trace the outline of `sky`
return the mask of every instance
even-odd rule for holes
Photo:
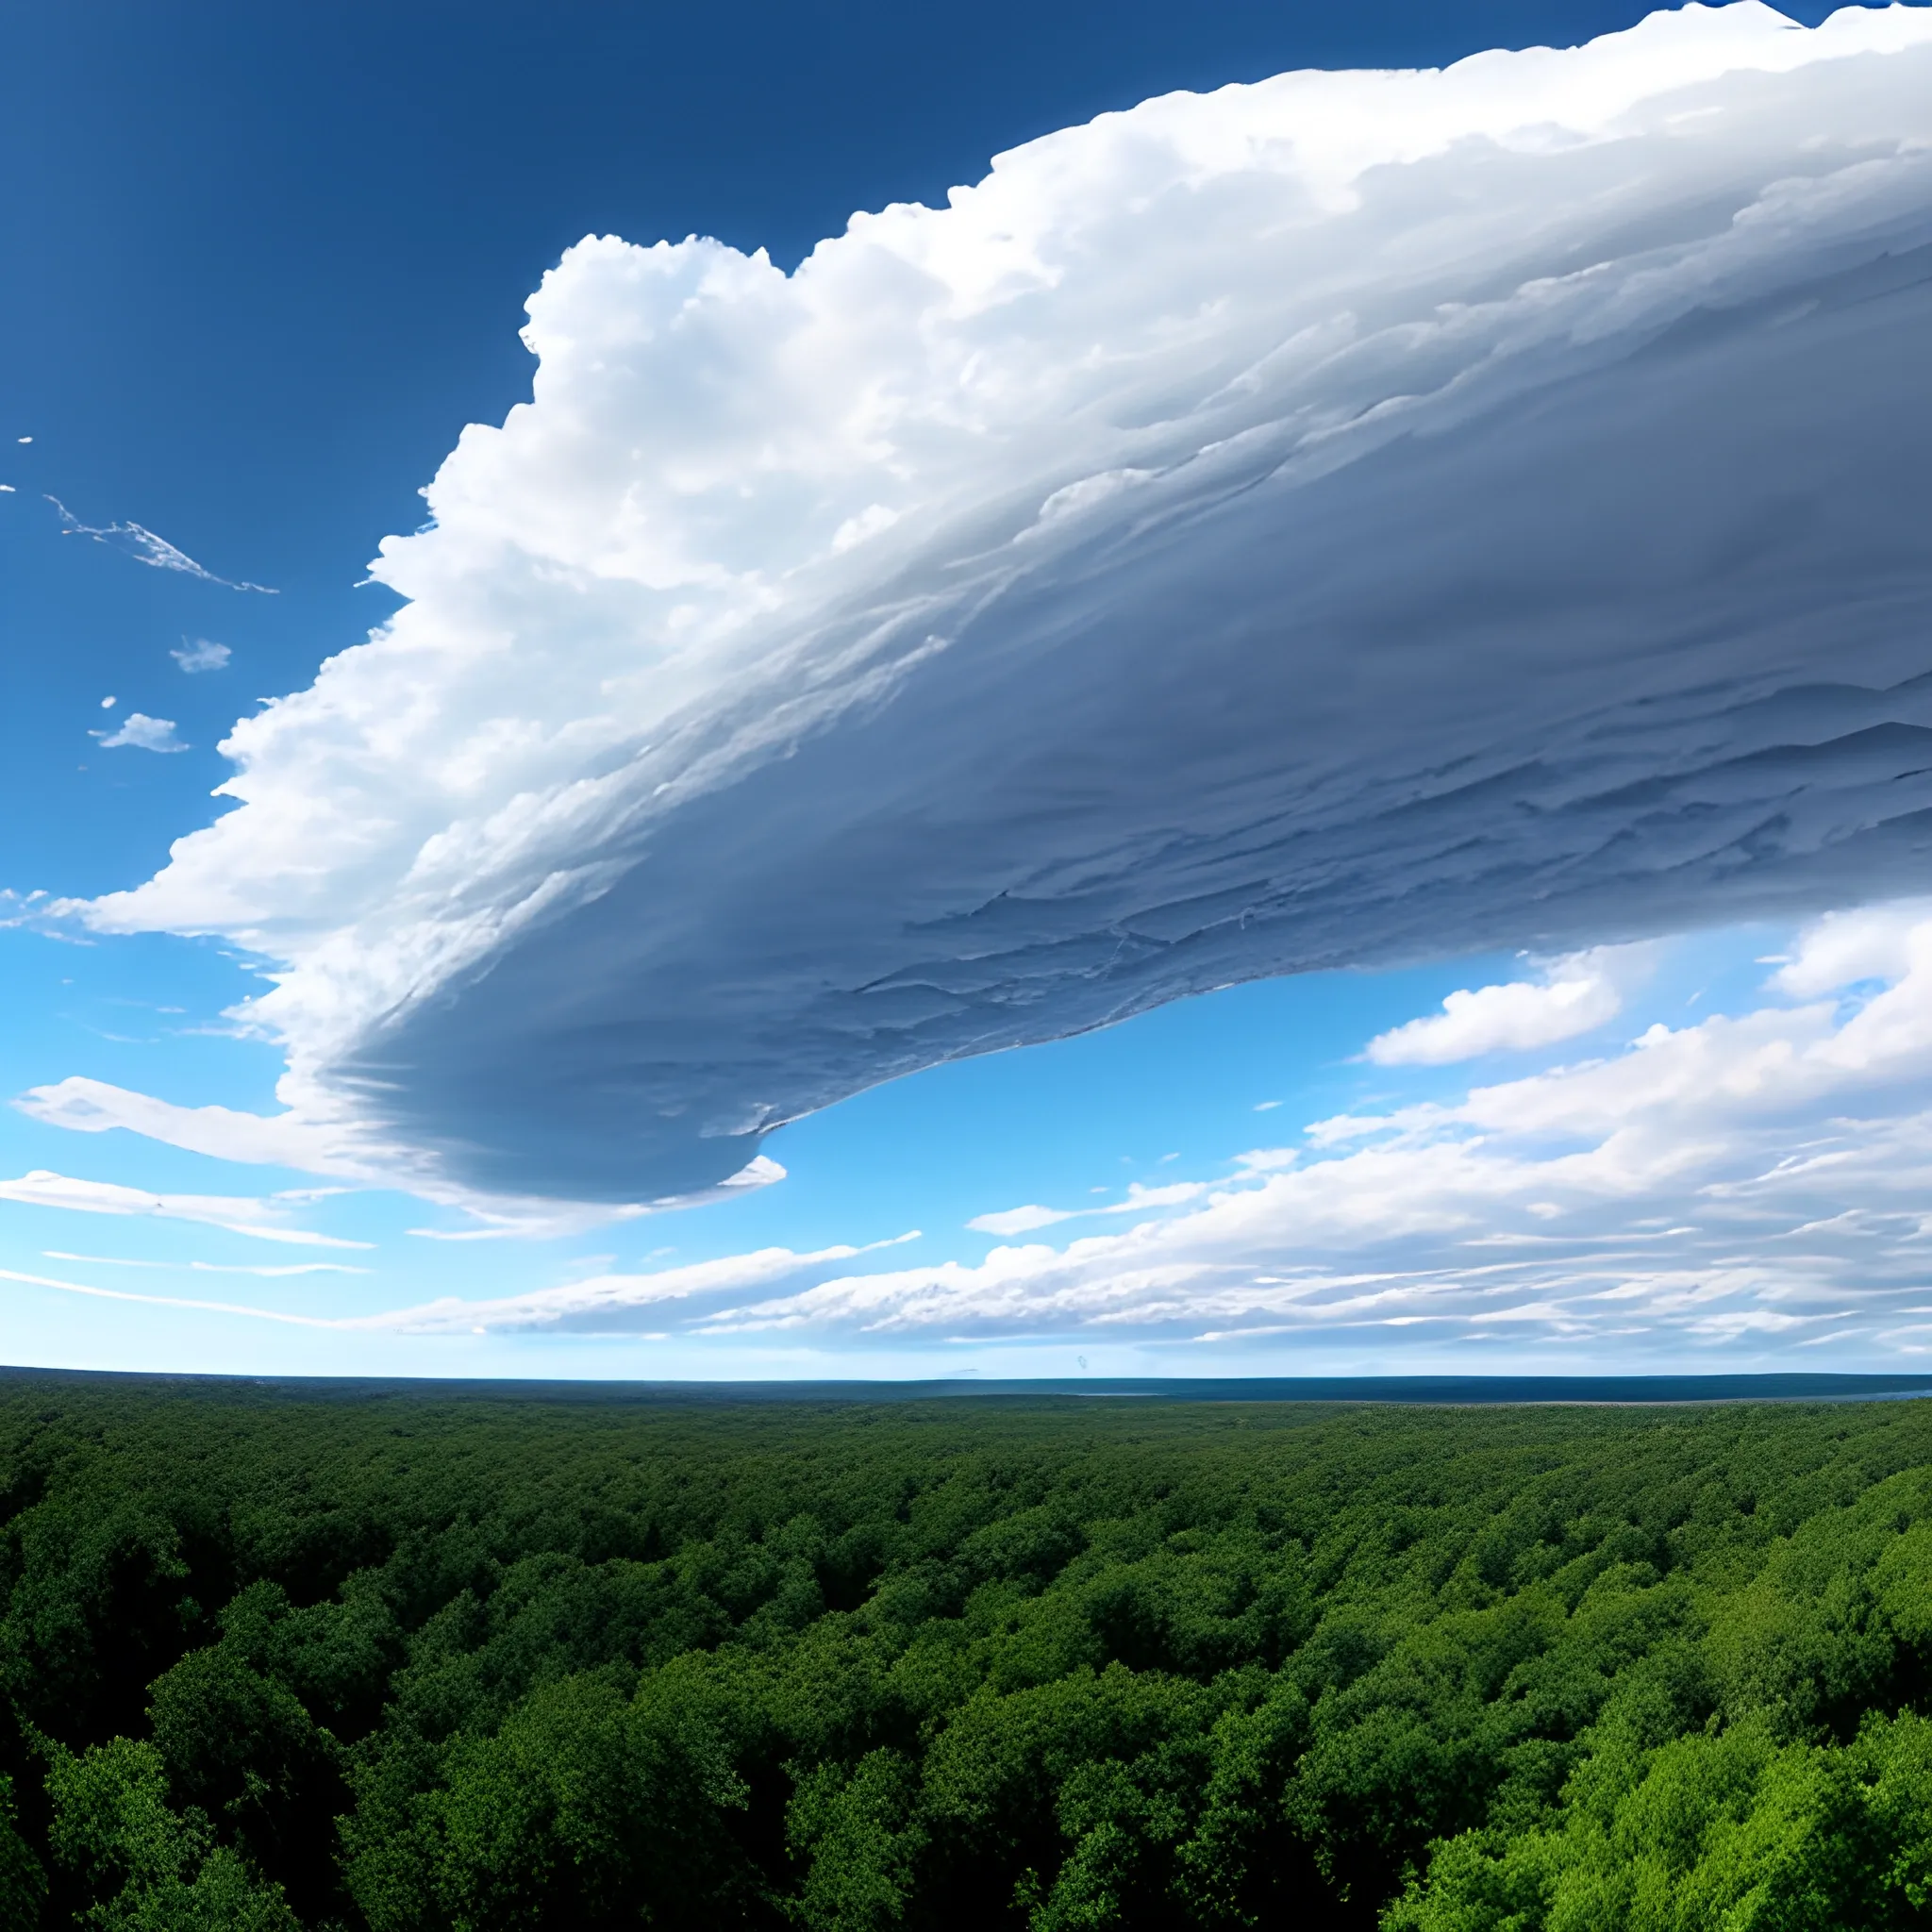
[[[972,25],[866,6],[666,8],[10,9],[4,22],[5,249],[23,291],[0,318],[0,1360],[210,1372],[726,1377],[1910,1368],[1932,1345],[1924,1185],[1932,1144],[1932,907],[1926,883],[1926,306],[1932,246],[1932,8],[1839,15],[1556,6],[982,7]]]

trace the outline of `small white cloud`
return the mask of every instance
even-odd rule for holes
[[[110,733],[93,731],[89,734],[99,740],[103,748],[133,747],[158,753],[177,753],[192,748],[176,736],[176,726],[174,721],[152,718],[139,711],[129,713],[116,730]]]
[[[1124,1215],[1153,1208],[1179,1205],[1194,1200],[1209,1191],[1209,1184],[1203,1182],[1177,1182],[1153,1187],[1135,1182],[1129,1184],[1127,1199],[1090,1211],[1108,1215]]]
[[[1298,1150],[1291,1148],[1252,1149],[1236,1157],[1236,1166],[1246,1174],[1257,1174],[1274,1172],[1294,1165],[1300,1157]]]
[[[976,1216],[965,1224],[969,1229],[1004,1238],[1029,1232],[1073,1218],[1080,1210],[1057,1210],[1039,1205],[1026,1205],[1015,1208]]]
[[[1207,1182],[1177,1182],[1157,1187],[1130,1182],[1124,1201],[1079,1209],[1058,1210],[1034,1204],[974,1218],[965,1224],[969,1229],[1003,1237],[1019,1235],[1076,1218],[1125,1215],[1194,1201],[1209,1190]],[[1095,1193],[1108,1191],[1095,1188]]]
[[[170,654],[182,671],[191,674],[217,671],[226,667],[232,655],[230,647],[226,644],[205,639],[184,640],[181,646],[173,649]]]
[[[185,638],[168,655],[185,671],[227,671],[228,659],[235,655],[225,643],[216,643],[212,638]]]
[[[1255,1104],[1253,1110],[1257,1112],[1266,1112],[1277,1108],[1282,1103],[1278,1100],[1272,1099]]]
[[[1366,1058],[1379,1065],[1445,1065],[1496,1051],[1523,1051],[1545,1046],[1580,1035],[1610,1021],[1622,1010],[1626,986],[1649,968],[1654,947],[1601,948],[1550,962],[1540,982],[1520,981],[1454,991],[1444,999],[1441,1015],[1420,1018],[1374,1038],[1366,1048]]]
[[[1780,967],[1770,982],[1775,990],[1799,998],[1812,998],[1864,981],[1897,982],[1912,969],[1914,946],[1925,942],[1928,908],[1924,902],[1906,902],[1830,914],[1805,928],[1793,955],[1774,962]]]
[[[100,701],[100,709],[111,709],[118,704],[118,698],[110,693]]]

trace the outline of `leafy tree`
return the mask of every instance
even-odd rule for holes
[[[300,1924],[276,1886],[260,1881],[237,1853],[215,1843],[206,1819],[197,1811],[175,1812],[166,1803],[166,1780],[158,1753],[147,1743],[119,1739],[76,1757],[52,1744],[48,1783],[53,1813],[51,1843],[55,1858],[93,1893],[83,1921],[107,1932],[290,1932]]]

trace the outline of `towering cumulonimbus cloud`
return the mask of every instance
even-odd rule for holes
[[[1013,151],[947,206],[859,216],[790,275],[714,242],[582,242],[529,303],[535,400],[465,434],[426,492],[434,521],[384,545],[375,574],[408,600],[393,621],[230,736],[235,811],[180,841],[157,878],[90,908],[98,928],[226,934],[279,965],[252,1018],[286,1041],[296,1114],[350,1123],[455,1182],[495,1191],[624,1201],[705,1189],[745,1166],[772,1126],[913,1068],[1074,1031],[1241,978],[1513,943],[1567,951],[1720,919],[1794,912],[1923,888],[1932,812],[1932,8],[1848,9],[1810,31],[1753,4],[1661,15],[1577,50],[1485,54],[1438,73],[1307,74],[1148,103]]]

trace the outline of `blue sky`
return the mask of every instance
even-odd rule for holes
[[[26,266],[0,335],[0,556],[6,670],[0,1091],[28,1102],[0,1112],[0,1358],[90,1367],[450,1374],[769,1375],[1903,1366],[1929,1340],[1915,1208],[1932,1031],[1914,904],[1915,855],[1871,841],[1874,728],[1918,731],[1895,609],[1846,641],[1814,613],[1781,685],[1746,691],[1722,724],[1726,773],[1821,726],[1758,726],[1816,669],[1844,674],[1840,816],[1732,890],[1607,874],[1552,919],[1511,925],[1509,889],[1461,887],[1456,837],[1357,836],[1355,878],[1251,956],[1217,938],[1174,967],[1109,960],[1005,987],[1017,1048],[950,1058],[989,1039],[981,1020],[908,1021],[902,1058],[799,1045],[839,1026],[793,991],[692,1053],[719,1091],[854,1092],[762,1143],[787,1178],[706,1204],[635,1215],[597,1159],[612,1130],[586,1094],[579,1024],[491,1059],[527,1014],[607,982],[636,1006],[717,976],[714,954],[658,963],[640,938],[612,941],[608,970],[581,934],[628,903],[618,887],[551,953],[526,945],[411,1039],[426,1099],[353,1158],[271,1161],[233,1114],[278,1118],[277,1079],[320,1037],[236,1022],[310,853],[287,833],[204,866],[196,907],[232,872],[270,912],[100,919],[44,907],[137,889],[218,813],[227,729],[408,608],[425,625],[491,581],[470,514],[540,522],[602,458],[473,454],[421,500],[466,424],[496,425],[533,393],[523,304],[581,236],[708,237],[791,270],[856,210],[944,198],[1013,146],[1151,97],[1311,67],[1429,66],[1489,48],[1574,44],[1635,24],[1640,8],[981,8],[969,33],[893,8],[341,8],[306,18],[216,5],[181,21],[130,6],[13,15],[6,27],[7,259]],[[884,747],[853,727],[729,821],[700,801],[641,891],[641,933],[691,923],[774,947],[749,911],[799,879],[814,961],[871,917],[884,937],[850,946],[856,981],[922,989],[939,965],[891,950],[946,879],[985,913],[984,852],[1036,877],[1071,859],[1041,828],[1072,822],[1049,778],[1188,705],[1147,669],[987,694],[963,672]],[[1865,531],[1918,515],[1865,418],[1917,419],[1849,375],[1786,439]],[[1375,515],[1441,612],[1418,543],[1439,488],[1397,447],[1366,454],[1321,502],[1338,530]],[[1129,824],[1208,844],[1220,792],[1175,804],[1195,741],[1158,736],[1091,782]],[[1543,414],[1586,452],[1607,424],[1683,419],[1683,397],[1581,366]],[[1052,639],[1064,588],[1094,575],[1086,529],[962,638]],[[1282,595],[1276,578],[1128,558],[1121,609],[1155,611],[1177,585],[1193,609]],[[1496,492],[1558,474],[1556,435],[1485,445],[1481,423],[1426,432]],[[604,315],[642,258],[607,251],[552,278],[547,342]],[[923,511],[858,494],[827,548],[850,573]],[[260,755],[284,809],[355,763],[335,742]],[[814,815],[848,781],[879,825],[917,824],[923,843],[838,842]],[[1735,414],[1790,379],[1751,339],[1728,356]],[[108,1091],[228,1115],[216,1142],[192,1122],[147,1133]],[[1575,708],[1524,714],[1516,750],[1555,763]],[[1176,1001],[1097,1031],[1097,1017],[1253,972],[1344,961]],[[1159,662],[1172,638],[1120,619],[1124,667]],[[146,566],[127,525],[157,533],[207,574]],[[1117,276],[1091,295],[1101,336],[1143,297]],[[433,513],[441,532],[366,580],[369,558]],[[920,793],[893,761],[998,778]],[[1063,949],[1140,927],[1113,914],[1041,939]],[[1730,620],[1771,636],[1798,593],[1778,591]],[[1269,739],[1225,736],[1249,784],[1270,778]],[[1630,603],[1606,661],[1674,613]],[[1324,838],[1391,822],[1379,797],[1322,824]],[[1428,713],[1454,714],[1462,679],[1454,637]],[[546,480],[486,503],[488,477],[514,460]],[[1885,358],[1821,336],[1807,353],[1869,370]],[[1755,121],[1736,143],[1764,185],[1773,142]],[[718,854],[741,853],[746,901],[717,897]],[[1828,531],[1804,558],[1809,586],[1848,554]],[[1756,824],[1803,818],[1783,793],[1752,795]],[[1629,777],[1682,772],[1682,733]],[[1589,871],[1581,849],[1539,856],[1553,879]],[[1365,728],[1355,763],[1382,782],[1382,737]],[[1405,699],[1374,688],[1348,703],[1399,719]],[[363,933],[335,899],[323,924]]]

